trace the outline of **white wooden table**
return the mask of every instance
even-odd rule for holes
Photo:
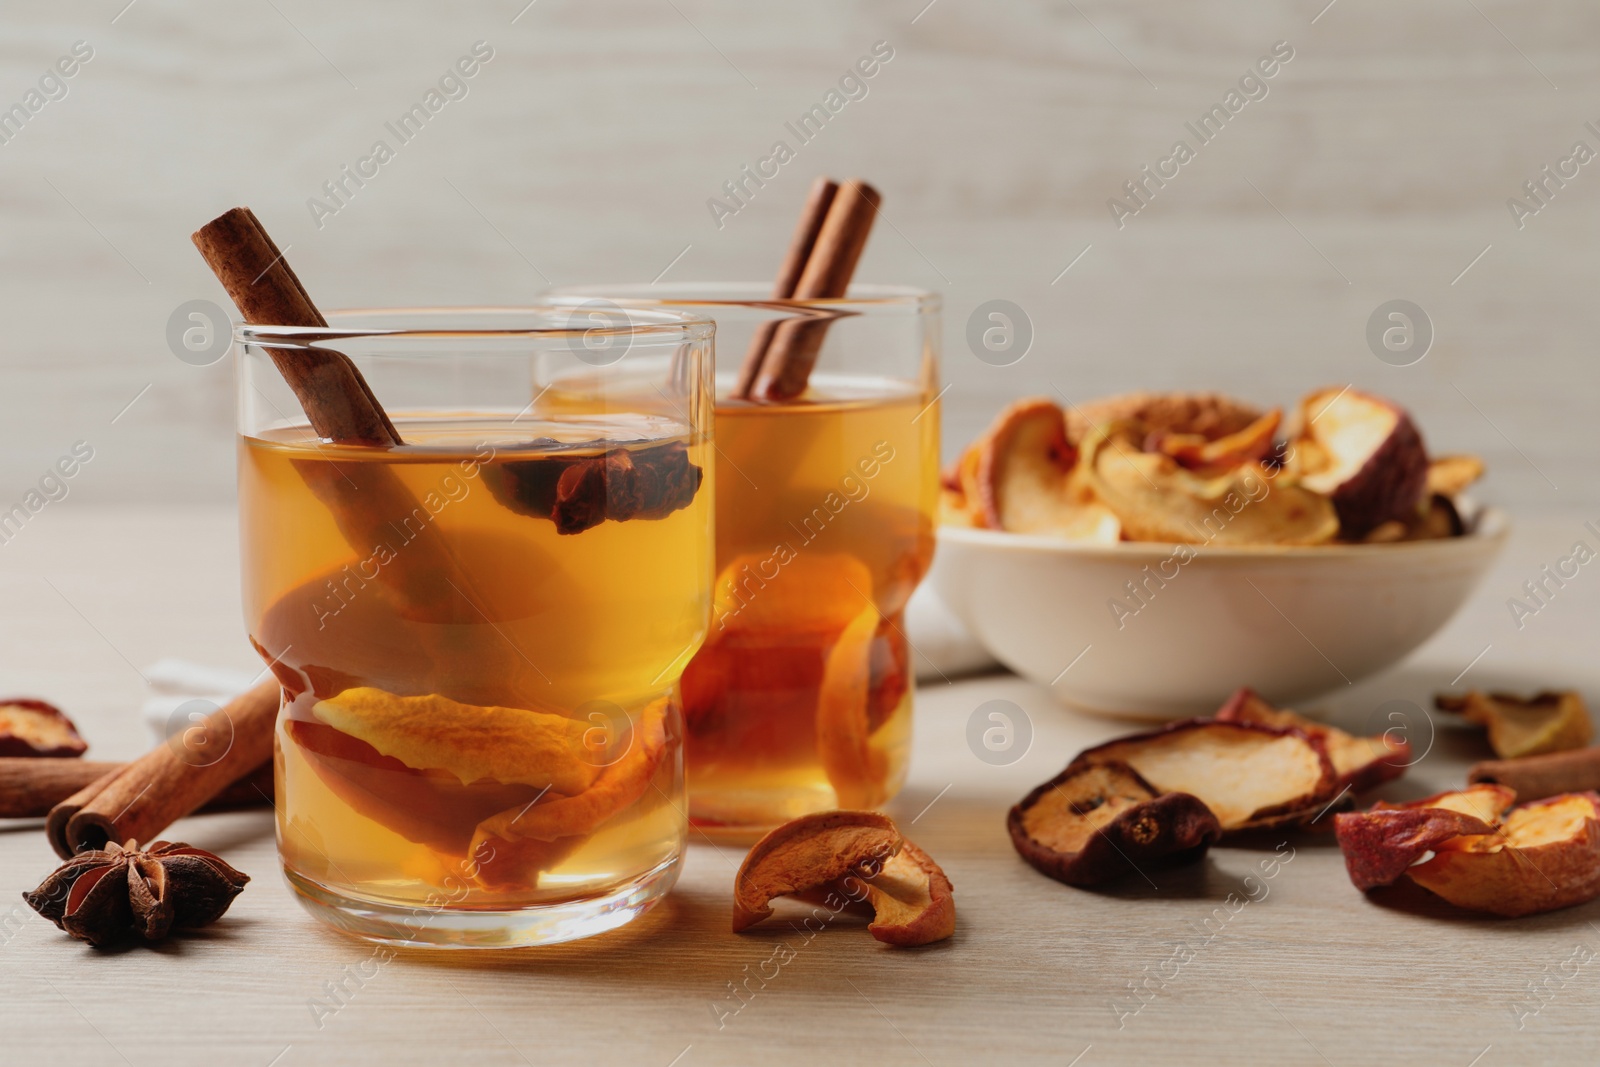
[[[99,953],[73,942],[19,904],[0,907],[0,1054],[6,1064],[296,1064],[392,1063],[877,1064],[1257,1062],[1323,1064],[1422,1062],[1477,1067],[1590,1059],[1600,994],[1600,962],[1568,963],[1600,951],[1600,904],[1517,921],[1465,918],[1424,902],[1372,902],[1351,887],[1331,839],[1292,838],[1293,859],[1263,881],[1245,884],[1273,849],[1216,848],[1202,865],[1091,894],[1042,878],[1015,856],[1002,827],[1007,806],[1084,746],[1121,728],[1061,711],[1035,686],[997,674],[921,690],[912,780],[891,811],[953,878],[961,916],[954,940],[919,951],[895,951],[842,924],[809,940],[780,924],[745,937],[728,933],[729,891],[739,852],[693,844],[679,886],[658,909],[627,928],[582,943],[511,953],[400,953],[388,960],[305,916],[277,874],[269,815],[254,813],[187,820],[170,835],[220,852],[255,879],[219,925],[151,947]],[[224,509],[100,510],[67,504],[45,513],[0,553],[0,693],[39,693],[71,710],[100,758],[133,756],[149,742],[135,711],[146,690],[136,669],[165,654],[250,668],[239,615],[233,518]],[[1503,601],[1581,534],[1581,517],[1522,518],[1507,554],[1465,613],[1400,669],[1329,699],[1336,721],[1358,723],[1383,699],[1425,701],[1490,646],[1461,684],[1575,685],[1600,695],[1593,645],[1600,577],[1585,573],[1518,633]],[[1030,752],[1012,767],[989,767],[970,754],[963,737],[971,710],[995,697],[1017,702],[1036,728]],[[57,862],[35,826],[0,830],[0,901],[15,901]],[[1479,751],[1471,734],[1440,730],[1428,755],[1390,795],[1411,797],[1456,783]],[[782,940],[795,957],[730,1016],[729,983],[742,983]],[[1223,902],[1230,892],[1257,898],[1230,915]]]

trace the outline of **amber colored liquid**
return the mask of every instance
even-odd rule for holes
[[[716,598],[710,636],[683,678],[691,821],[736,837],[814,810],[879,806],[904,782],[909,747],[913,665],[903,629],[903,607],[931,561],[937,484],[938,409],[922,391],[898,383],[816,379],[805,400],[782,405],[720,401],[717,408]]]
[[[712,486],[709,445],[658,419],[595,416],[585,424],[394,418],[407,445],[384,451],[320,445],[298,430],[241,438],[239,474],[246,614],[252,638],[289,690],[277,738],[279,844],[286,870],[346,897],[420,908],[504,909],[597,896],[670,862],[682,845],[681,719],[675,682],[707,628]],[[505,502],[510,473],[558,454],[540,437],[568,442],[603,440],[630,450],[679,442],[706,477],[686,505],[662,517],[606,520],[578,533],[560,534],[550,519],[519,513]],[[343,723],[327,710],[362,693],[378,697],[448,698],[455,710],[376,735]],[[483,741],[474,722],[486,709],[509,709],[513,743],[530,712],[567,746],[524,766],[503,756],[509,745]],[[594,803],[614,766],[634,775],[604,803]],[[566,768],[560,788],[540,778],[546,758]],[[459,769],[474,760],[500,762],[492,777]]]

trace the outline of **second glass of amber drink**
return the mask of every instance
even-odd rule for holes
[[[707,833],[744,839],[804,813],[835,808],[872,808],[892,798],[904,781],[909,753],[914,665],[904,626],[905,603],[931,563],[938,484],[939,418],[937,399],[938,298],[930,292],[858,285],[842,300],[796,301],[765,300],[766,285],[691,284],[558,289],[557,302],[642,302],[715,318],[720,356],[716,413],[716,590],[710,635],[682,678],[691,820]],[[735,396],[741,361],[753,337],[804,322],[825,333],[817,362],[800,395],[780,400]]]
[[[285,687],[277,740],[278,838],[286,875],[312,913],[345,930],[381,941],[458,947],[536,944],[581,937],[620,925],[652,905],[675,881],[685,833],[679,677],[708,632],[713,572],[712,323],[656,309],[618,311],[600,321],[562,309],[380,311],[333,314],[326,329],[241,326],[236,335],[240,357],[239,479],[245,610],[252,640]],[[332,443],[315,435],[275,366],[315,348],[351,357],[403,443],[381,447]]]

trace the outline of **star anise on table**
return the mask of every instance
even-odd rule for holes
[[[132,839],[121,846],[110,842],[105,849],[78,853],[45,879],[35,891],[22,895],[30,907],[75,938],[98,948],[136,935],[153,942],[166,936],[170,930],[204,927],[222,916],[250,878],[211,853],[185,844],[157,841],[142,851]]]

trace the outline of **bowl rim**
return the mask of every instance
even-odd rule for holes
[[[1041,553],[1107,560],[1164,560],[1187,547],[1197,558],[1325,560],[1352,558],[1370,559],[1467,553],[1503,544],[1511,531],[1510,515],[1498,507],[1484,506],[1475,513],[1472,530],[1460,536],[1420,541],[1365,544],[1295,545],[1231,545],[1125,541],[1109,544],[1068,540],[1045,534],[1024,534],[979,528],[944,525],[937,526],[937,540],[1011,551]]]

